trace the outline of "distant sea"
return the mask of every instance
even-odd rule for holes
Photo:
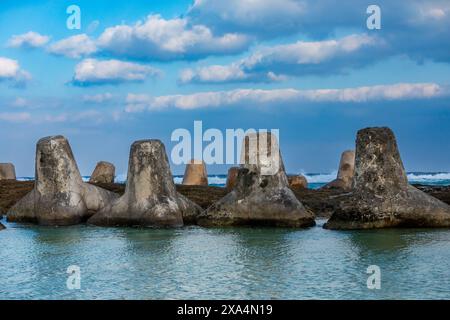
[[[442,186],[450,186],[450,172],[408,172],[407,175],[408,179],[411,184],[435,185]],[[309,188],[313,189],[317,189],[336,178],[337,172],[333,172],[331,173],[300,173],[307,178],[309,184]],[[209,185],[222,187],[226,185],[227,174],[217,174],[215,175],[209,175]],[[126,183],[126,174],[121,174],[116,177],[116,183]],[[174,182],[178,184],[182,183],[183,175],[174,175]],[[31,177],[22,177],[17,179],[24,181],[35,179]],[[89,176],[82,176],[85,181],[89,181]]]

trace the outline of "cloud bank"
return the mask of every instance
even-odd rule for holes
[[[195,70],[187,69],[181,72],[180,79],[181,83],[217,83],[250,81],[255,82],[270,82],[282,80],[288,76],[320,75],[345,73],[352,69],[359,68],[372,63],[383,57],[386,47],[384,41],[376,37],[365,34],[352,35],[336,40],[312,41],[300,41],[290,44],[273,46],[257,52],[239,61],[226,66],[216,65],[202,67]]]
[[[318,89],[314,90],[280,89],[265,90],[257,89],[239,89],[227,91],[222,91],[204,92],[182,95],[171,95],[154,97],[144,94],[128,94],[126,102],[126,112],[140,112],[146,110],[153,110],[171,108],[189,110],[203,108],[215,108],[242,105],[264,105],[287,104],[295,104],[301,106],[302,103],[360,103],[376,101],[391,100],[425,99],[436,98],[449,94],[449,90],[437,84],[431,83],[421,83],[417,84],[403,83],[389,85],[382,85],[340,89]]]

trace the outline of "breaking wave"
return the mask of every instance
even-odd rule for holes
[[[416,172],[408,172],[407,176],[410,183],[415,184],[440,185],[445,186],[450,185],[450,172],[436,172],[432,173]],[[311,187],[316,188],[333,180],[336,178],[337,172],[330,173],[300,173],[306,177]],[[224,174],[208,175],[209,185],[216,186],[225,186],[227,176]],[[125,183],[127,175],[125,174],[116,175],[115,182],[118,183]],[[178,175],[173,177],[176,184],[182,184],[183,175]],[[18,181],[29,181],[34,180],[34,177],[19,177]],[[90,176],[83,176],[83,181],[89,181]]]

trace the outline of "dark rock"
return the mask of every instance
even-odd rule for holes
[[[352,150],[347,150],[342,153],[337,178],[326,185],[322,188],[329,189],[341,189],[347,191],[351,190],[354,175],[355,157],[355,152]]]
[[[227,193],[226,189],[222,187],[212,186],[195,186],[175,185],[178,192],[197,204],[203,209],[206,209],[219,200],[224,197]]]
[[[68,225],[80,223],[86,221],[90,216],[117,196],[108,191],[83,182],[68,141],[63,136],[54,136],[41,139],[37,144],[36,157],[36,179],[34,189],[10,209],[7,215],[8,221],[21,222],[30,222],[45,225]]]
[[[177,192],[173,180],[164,146],[160,140],[146,140],[134,142],[131,148],[127,182],[124,195],[111,203],[89,219],[88,223],[103,226],[132,226],[155,227],[178,227],[183,225],[183,219],[185,223],[193,222],[201,210],[201,208]]]
[[[366,128],[358,132],[356,143],[356,150],[355,173],[352,192],[338,207],[330,219],[325,225],[325,228],[334,229],[360,229],[394,227],[450,227],[450,206],[408,184],[407,177],[400,156],[394,134],[389,128]]]
[[[314,213],[308,212],[289,187],[278,145],[277,138],[269,133],[259,133],[246,136],[242,152],[242,166],[238,173],[237,182],[233,190],[203,213],[199,217],[197,221],[199,225],[209,226],[257,225],[289,227],[306,227],[315,225]]]
[[[330,218],[343,199],[347,198],[347,194],[340,189],[310,189],[292,188],[292,190],[299,201],[309,210],[313,212],[317,218]]]
[[[0,225],[0,231],[2,231],[2,230],[6,229],[6,228],[1,222]]]
[[[190,163],[186,165],[186,167],[182,183],[184,185],[208,186],[208,178],[205,164],[203,161],[195,160],[191,160],[191,162]]]
[[[90,178],[89,182],[92,183],[114,183],[115,175],[115,166],[111,163],[103,161],[97,163],[96,167]]]
[[[450,186],[442,186],[422,185],[416,185],[418,184],[414,185],[413,186],[422,191],[444,202],[448,204],[450,204]]]
[[[16,174],[14,165],[11,163],[0,163],[0,180],[16,180]]]

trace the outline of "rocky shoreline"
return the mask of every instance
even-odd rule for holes
[[[298,199],[319,218],[329,218],[335,207],[347,194],[339,189],[315,189],[291,188]],[[8,210],[34,188],[34,181],[1,180],[0,183],[0,214],[4,218]],[[190,186],[181,184],[176,186],[177,191],[204,209],[206,209],[213,204],[222,198],[228,193],[225,187],[205,186]],[[450,205],[450,186],[413,185],[418,189]],[[93,185],[106,189],[119,195],[123,195],[125,188],[125,184],[109,183],[96,183]]]

